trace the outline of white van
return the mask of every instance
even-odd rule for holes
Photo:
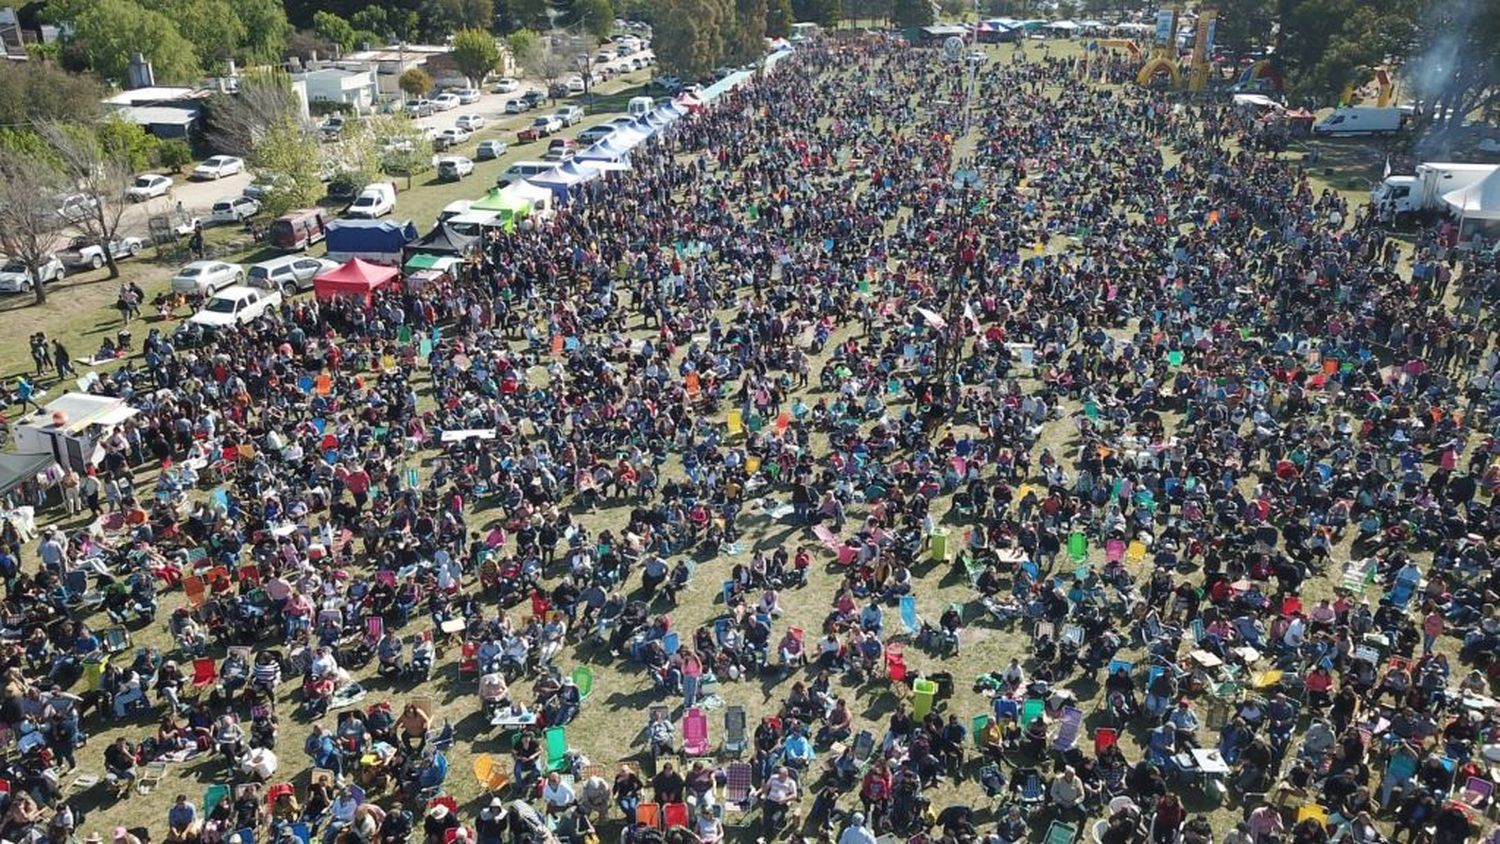
[[[1407,121],[1407,110],[1397,107],[1351,106],[1336,109],[1327,117],[1315,124],[1311,129],[1315,134],[1324,135],[1390,134],[1400,131]]]
[[[511,184],[551,170],[558,166],[555,162],[537,161],[520,161],[508,166],[497,178],[496,183],[498,187],[505,187]]]
[[[396,195],[396,185],[391,182],[378,182],[367,185],[351,205],[347,213],[348,218],[356,218],[375,219],[395,211]]]
[[[638,117],[649,113],[655,108],[655,103],[652,97],[648,96],[638,96],[630,99],[627,106],[627,114],[632,117]]]

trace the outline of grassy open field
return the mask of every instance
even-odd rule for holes
[[[915,571],[919,612],[934,621],[950,602],[966,607],[959,655],[942,658],[908,647],[908,660],[914,672],[950,671],[957,689],[943,707],[966,723],[972,715],[990,711],[989,701],[970,687],[977,674],[1002,669],[1012,657],[1027,657],[1030,635],[1019,623],[999,627],[984,618],[963,573],[949,561],[927,560]],[[720,614],[719,589],[734,563],[748,561],[750,552],[805,544],[818,550],[809,586],[784,596],[785,616],[776,623],[777,633],[795,625],[815,636],[826,616],[839,576],[808,532],[769,519],[753,510],[743,518],[739,553],[702,561],[671,616],[685,637]],[[597,646],[569,646],[557,663],[566,671],[578,664],[592,665],[597,679],[592,696],[568,731],[569,743],[595,762],[611,765],[624,760],[646,763],[640,738],[648,706],[662,700],[638,667],[609,659]],[[387,682],[366,671],[357,677],[371,692],[365,703],[386,699],[396,707],[413,695],[431,696],[437,704],[436,725],[450,719],[458,731],[447,788],[470,819],[486,799],[469,770],[477,754],[503,755],[508,748],[480,717],[474,679],[459,677],[456,652],[449,650],[429,682],[415,688],[408,682]],[[112,308],[115,285],[92,275],[72,278],[54,290],[46,307],[11,302],[0,315],[0,369],[9,375],[30,369],[24,334],[36,330],[75,340],[75,355],[84,353],[119,322]],[[228,773],[217,757],[171,766],[164,782],[153,793],[114,803],[99,786],[77,797],[90,814],[79,835],[120,825],[164,829],[166,810],[178,792],[196,801],[209,784],[225,781]],[[500,162],[479,162],[474,176],[457,185],[421,178],[400,196],[398,217],[410,217],[425,229],[442,206],[458,198],[477,198],[509,161],[540,156],[540,145],[514,146]],[[283,685],[279,778],[306,784],[310,765],[300,748],[312,725],[294,714],[295,682]],[[881,679],[856,685],[845,679],[834,682],[849,700],[858,725],[879,734],[901,695]],[[718,686],[725,703],[745,705],[754,720],[777,709],[793,679],[769,675]],[[79,752],[80,771],[102,775],[102,750],[118,735],[138,739],[155,729],[151,719],[137,716],[124,722],[90,723],[90,744]],[[970,778],[943,786],[931,795],[938,806],[962,802],[980,809],[983,820],[992,804]],[[1222,807],[1190,789],[1184,796],[1191,811],[1208,813],[1221,832],[1241,815],[1237,802]],[[629,504],[617,502],[577,517],[596,532],[624,526]],[[144,260],[125,269],[151,295],[164,286],[172,266]],[[1314,173],[1316,179],[1348,191],[1356,172],[1368,170],[1367,155],[1349,163],[1331,162],[1332,174]],[[1065,419],[1047,426],[1040,445],[1062,455],[1073,451],[1073,425]],[[641,75],[605,84],[601,105],[621,109]],[[470,154],[476,141],[497,136],[510,140],[527,115],[487,126],[462,150]],[[1090,712],[1101,690],[1094,678],[1075,676],[1067,686]],[[172,649],[162,622],[132,631],[136,644]],[[1331,579],[1311,581],[1304,601],[1332,593]],[[1144,736],[1137,732],[1122,739],[1132,760],[1140,757]],[[184,601],[181,592],[164,595],[163,615]],[[711,713],[711,739],[717,743],[722,726],[717,711]],[[495,514],[481,510],[471,523],[483,528]],[[576,130],[611,117],[601,108]],[[429,623],[420,613],[404,633],[417,632]],[[901,628],[893,607],[886,614],[887,630]],[[814,453],[826,453],[827,438],[814,438]],[[748,841],[755,832],[736,828],[730,835]],[[242,252],[228,256],[249,262],[261,256]],[[861,504],[851,507],[850,520],[863,516]],[[1348,547],[1336,550],[1334,560],[1347,559]],[[944,514],[950,502],[941,500],[933,511]],[[786,490],[772,490],[769,495],[786,500]],[[674,458],[665,472],[681,472]],[[811,403],[819,394],[815,388],[805,394]],[[1015,47],[996,48],[1002,58]],[[332,727],[333,714],[319,722]]]

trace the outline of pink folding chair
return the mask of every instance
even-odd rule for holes
[[[1107,563],[1120,563],[1124,559],[1127,547],[1125,541],[1115,538],[1107,541],[1105,547]]]
[[[689,710],[684,717],[682,724],[683,742],[683,752],[685,757],[704,757],[711,754],[708,721],[701,709],[695,707]]]

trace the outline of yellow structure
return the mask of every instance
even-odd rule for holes
[[[1190,91],[1201,92],[1207,87],[1217,12],[1210,9],[1202,12],[1197,22],[1189,82]]]

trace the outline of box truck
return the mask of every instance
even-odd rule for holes
[[[1365,134],[1392,134],[1402,130],[1410,114],[1407,109],[1395,107],[1349,106],[1336,109],[1328,116],[1313,125],[1312,130],[1315,134],[1329,136],[1347,136]]]
[[[1500,168],[1498,164],[1478,164],[1439,162],[1424,162],[1416,167],[1413,175],[1392,175],[1387,177],[1371,191],[1371,203],[1379,220],[1395,223],[1437,214],[1444,209],[1443,196],[1481,181]]]

